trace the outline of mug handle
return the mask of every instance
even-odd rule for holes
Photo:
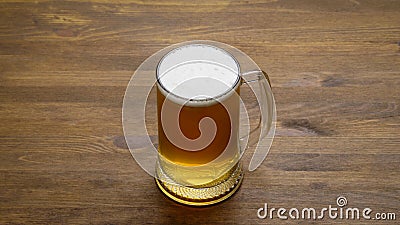
[[[266,157],[272,144],[272,141],[275,133],[276,121],[276,108],[275,103],[268,76],[266,72],[259,70],[255,70],[247,72],[241,74],[242,80],[242,84],[244,83],[248,85],[252,91],[255,96],[257,100],[260,112],[260,118],[257,126],[247,134],[240,138],[240,144],[242,149],[246,149],[250,146],[256,145],[254,153],[250,161],[249,166],[249,171],[253,171],[258,168]]]

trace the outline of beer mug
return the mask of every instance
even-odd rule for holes
[[[275,107],[269,83],[264,73],[258,69],[241,74],[241,66],[238,60],[229,52],[212,44],[196,43],[189,43],[177,47],[164,54],[158,63],[155,71],[157,92],[158,150],[155,176],[157,185],[166,196],[180,203],[197,206],[214,204],[226,199],[237,191],[243,179],[243,171],[240,159],[248,141],[253,142],[252,137],[248,134],[241,138],[240,132],[240,109],[243,104],[240,97],[240,89],[243,84],[250,86],[253,90],[260,107],[260,121],[257,128],[259,136],[256,142],[270,131],[275,113]]]

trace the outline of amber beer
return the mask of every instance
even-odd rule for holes
[[[241,168],[238,163],[240,157],[239,134],[240,79],[238,65],[233,57],[222,50],[212,46],[202,45],[190,45],[181,47],[169,53],[160,62],[157,73],[157,101],[159,150],[159,158],[157,170],[157,182],[162,191],[170,197],[179,202],[196,205],[205,204],[216,201],[239,186],[241,179]],[[197,148],[189,142],[184,146],[179,144],[180,139],[196,140],[203,135],[209,135],[214,134],[209,143],[197,143]],[[200,128],[201,122],[205,118],[214,122]],[[201,59],[205,55],[209,57],[209,53],[214,56],[212,61]],[[175,120],[178,126],[171,125]]]
[[[180,109],[179,120],[179,126],[186,137],[193,139],[197,138],[200,134],[199,126],[200,120],[206,117],[212,118],[216,124],[217,132],[214,139],[211,144],[199,151],[188,151],[175,146],[165,135],[161,122],[158,123],[159,137],[159,151],[162,156],[178,165],[193,166],[203,165],[211,162],[223,153],[223,150],[227,149],[233,151],[238,149],[237,137],[234,137],[234,139],[228,147],[228,144],[232,134],[230,129],[237,130],[238,128],[239,112],[239,102],[236,95],[233,95],[224,100],[224,105],[218,102],[216,102],[212,105],[202,107],[184,106]],[[165,101],[169,101],[168,106],[180,108],[180,106],[168,99],[158,90],[157,93],[157,108],[160,113],[161,108]],[[229,107],[230,112],[228,112],[223,105]],[[161,121],[161,115],[158,115],[158,120]],[[235,91],[239,92],[239,85]],[[231,124],[231,118],[233,123]]]
[[[179,126],[185,136],[191,139],[197,138],[200,134],[199,126],[200,120],[206,117],[213,119],[216,124],[217,130],[214,140],[207,146],[203,149],[198,151],[189,151],[176,146],[166,137],[161,121],[161,114],[158,115],[159,152],[166,163],[171,164],[175,167],[191,167],[202,166],[208,164],[212,167],[219,166],[214,164],[218,161],[220,166],[225,163],[229,165],[224,166],[229,168],[230,160],[234,160],[238,157],[239,151],[239,146],[237,134],[232,133],[231,130],[237,131],[239,122],[239,102],[238,95],[233,94],[227,98],[221,103],[215,100],[215,104],[204,106],[181,106],[168,99],[158,89],[157,94],[157,109],[159,113],[163,104],[173,107],[180,108],[179,121]],[[200,185],[209,182],[226,172],[222,168],[222,171],[211,171],[216,174],[207,176],[199,173],[189,174],[187,178],[178,172],[172,176],[179,177],[179,181],[192,185]],[[225,162],[221,162],[221,159],[216,159],[225,155]],[[238,93],[240,89],[238,85],[235,91]],[[174,119],[175,115],[171,115],[170,119]],[[197,180],[197,182],[191,182],[191,180]],[[224,150],[227,151],[224,155]],[[227,109],[224,107],[230,107]]]

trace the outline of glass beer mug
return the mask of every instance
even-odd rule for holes
[[[239,132],[240,125],[240,107],[241,103],[240,92],[241,85],[245,83],[251,87],[254,86],[254,93],[260,106],[261,119],[259,129],[261,134],[266,134],[271,128],[274,104],[269,92],[271,92],[269,84],[264,74],[259,70],[242,73],[237,59],[231,54],[223,49],[216,46],[205,44],[186,44],[173,49],[163,56],[158,63],[156,71],[157,103],[158,135],[158,154],[155,177],[158,187],[170,198],[178,202],[189,205],[208,205],[220,202],[229,197],[239,188],[243,178],[243,172],[240,159],[244,149]]]

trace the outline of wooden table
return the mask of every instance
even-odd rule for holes
[[[298,223],[303,224],[398,224],[400,219],[400,153],[399,149],[400,109],[400,1],[367,1],[355,0],[315,1],[200,1],[196,3],[187,1],[118,1],[112,4],[102,0],[88,1],[52,1],[40,0],[33,2],[6,0],[0,2],[0,224],[262,224]],[[193,208],[180,205],[169,200],[156,188],[153,178],[146,174],[133,159],[126,146],[122,130],[121,111],[124,92],[132,74],[142,61],[155,52],[171,44],[194,39],[209,39],[233,45],[250,55],[270,76],[277,105],[277,133],[267,160],[254,172],[247,172],[241,190],[229,200],[213,207]],[[347,197],[347,207],[370,208],[375,212],[395,212],[397,221],[342,220],[325,218],[321,220],[281,220],[275,215],[273,219],[259,219],[256,211],[266,203],[271,207],[297,208],[312,207],[319,209],[331,205],[337,207],[336,200],[338,196]]]

